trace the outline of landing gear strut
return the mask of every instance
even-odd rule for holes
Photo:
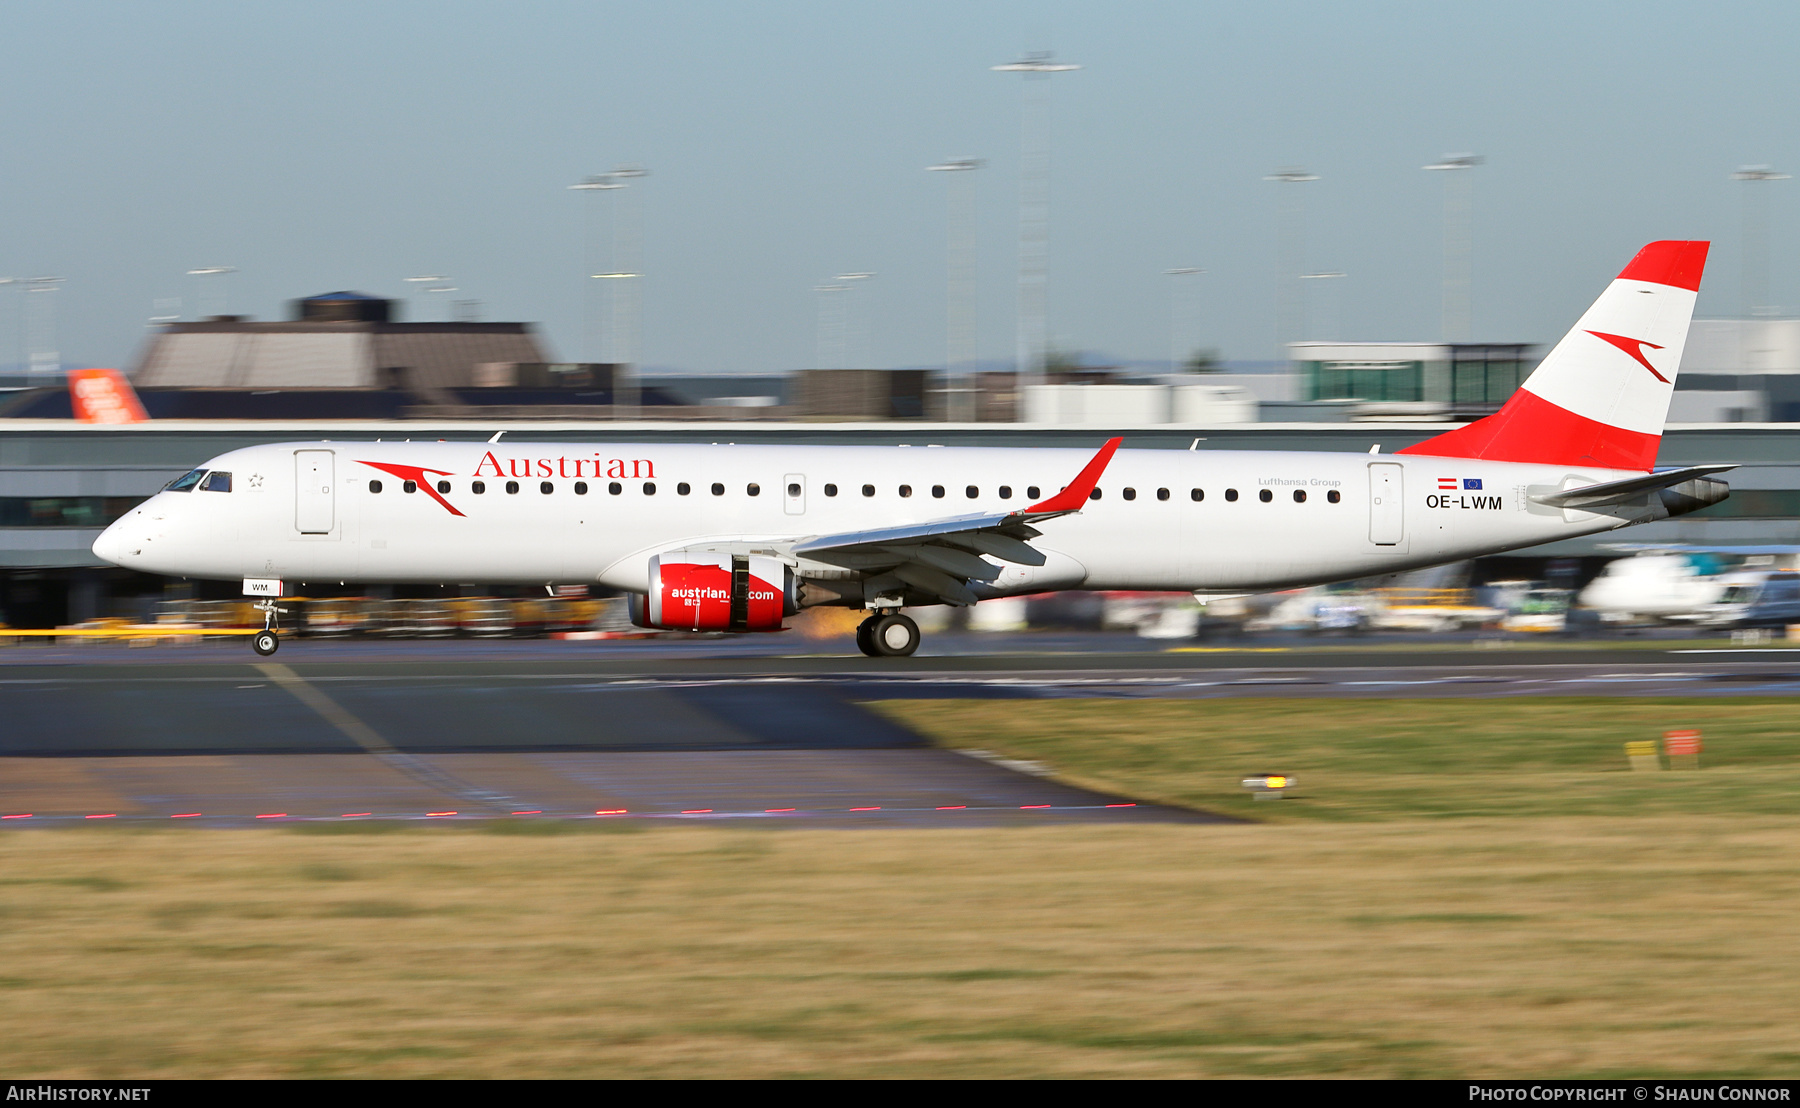
[[[283,613],[287,610],[279,608],[272,599],[266,599],[252,606],[265,614],[265,627],[252,637],[251,644],[254,651],[260,656],[266,657],[275,654],[279,646],[279,639],[276,626],[278,613]]]
[[[912,655],[918,648],[921,638],[920,632],[915,622],[899,612],[875,613],[858,626],[856,634],[857,645],[864,654],[873,657],[902,657]]]

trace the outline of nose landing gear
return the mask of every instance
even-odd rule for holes
[[[254,651],[260,656],[266,657],[275,654],[280,645],[277,630],[277,615],[288,611],[278,607],[272,599],[265,599],[252,606],[257,610],[262,611],[265,616],[265,628],[252,637],[251,644]]]
[[[873,657],[901,657],[913,655],[921,641],[920,632],[915,622],[899,612],[875,613],[858,625],[856,635],[857,645],[863,654]]]

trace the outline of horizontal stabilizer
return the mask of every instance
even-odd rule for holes
[[[1737,468],[1734,464],[1712,464],[1656,472],[1644,476],[1590,485],[1531,497],[1534,501],[1551,507],[1581,509],[1617,504],[1636,499],[1650,492],[1671,488],[1689,481]]]

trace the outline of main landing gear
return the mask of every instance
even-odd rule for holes
[[[265,614],[265,627],[252,637],[251,644],[254,651],[260,656],[266,657],[275,654],[279,646],[279,639],[276,627],[278,613],[287,611],[278,607],[272,599],[266,599],[252,606]]]
[[[877,612],[862,622],[857,628],[856,637],[858,648],[866,655],[873,657],[902,657],[912,655],[919,646],[921,635],[916,623],[908,617],[897,612]]]

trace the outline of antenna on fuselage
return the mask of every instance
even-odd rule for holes
[[[1379,454],[1381,450],[1381,444],[1377,443],[1372,445],[1368,452],[1370,455]]]
[[[506,433],[504,429],[496,432],[487,442],[491,444],[499,441],[502,435]]]

